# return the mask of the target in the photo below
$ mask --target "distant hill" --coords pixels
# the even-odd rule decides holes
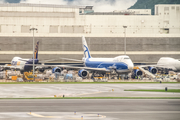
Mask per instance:
[[[157,4],[180,4],[180,0],[137,0],[137,1],[134,5],[127,9],[151,9],[151,12],[153,16],[154,14],[154,6]]]

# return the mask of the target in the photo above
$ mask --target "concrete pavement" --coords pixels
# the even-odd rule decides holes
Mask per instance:
[[[180,84],[176,83],[162,84],[159,83],[155,84],[151,84],[145,83],[147,84],[0,84],[0,90],[1,90],[0,94],[0,98],[23,98],[52,97],[55,95],[57,96],[61,96],[65,95],[67,97],[180,97],[180,93],[164,92],[150,92],[130,91],[123,91],[126,89],[165,89],[165,87],[168,87],[168,89],[178,89],[180,88]],[[114,89],[113,93],[112,89]]]
[[[38,120],[49,119],[68,120],[72,119],[76,119],[80,120],[82,115],[85,120],[100,120],[98,119],[107,120],[146,120],[173,120],[179,120],[180,118],[180,100],[160,99],[154,100],[142,99],[144,100],[139,99],[133,100],[134,99],[128,100],[129,99],[108,100],[100,99],[84,100],[80,100],[70,99],[72,100],[64,99],[65,100],[57,99],[50,100],[46,99],[35,100],[31,99],[33,100],[0,100],[0,118],[3,118],[5,120],[15,119],[18,120],[27,119],[32,120],[36,119]],[[76,111],[76,115],[75,116],[74,111]],[[31,110],[31,115],[30,113]]]

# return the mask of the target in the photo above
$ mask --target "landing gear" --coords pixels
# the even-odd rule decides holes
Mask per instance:
[[[111,72],[111,74],[116,74],[117,73],[115,69],[112,69]]]
[[[162,71],[159,73],[164,74],[169,74],[169,69],[165,69],[167,68],[159,70]]]
[[[125,74],[125,75],[124,79],[128,80],[129,76],[128,78],[128,74]]]
[[[94,71],[91,76],[91,79],[95,80],[94,79]]]
[[[164,74],[169,74],[169,70],[167,69],[165,69],[164,72]]]
[[[21,69],[20,72],[21,74],[25,74],[24,73]]]
[[[94,80],[95,80],[95,78],[99,79],[103,80],[101,79],[106,78],[106,74],[102,73],[97,73],[93,72],[91,76],[91,79]]]
[[[121,78],[120,79],[120,74],[118,74],[118,78],[116,79],[120,80]]]

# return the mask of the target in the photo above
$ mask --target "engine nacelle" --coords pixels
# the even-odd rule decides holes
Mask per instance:
[[[133,71],[135,76],[139,76],[142,75],[142,71],[141,71],[138,69],[134,69]]]
[[[58,72],[61,73],[61,68],[57,67],[56,67],[52,69],[52,73]]]
[[[158,70],[156,69],[158,68],[152,67],[148,67],[150,73],[151,71],[152,74],[156,74]]]
[[[87,77],[89,73],[87,70],[81,69],[83,70],[79,70],[78,73],[78,75],[83,78],[87,78]]]

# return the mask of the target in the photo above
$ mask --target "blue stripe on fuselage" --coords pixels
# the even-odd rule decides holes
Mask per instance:
[[[109,67],[113,67],[112,66],[116,68],[116,70],[124,70],[128,69],[128,65],[126,63],[122,62],[115,62],[111,61],[113,62],[101,61],[89,61],[89,59],[86,59],[85,63],[86,67],[99,68],[104,68],[109,69]]]

